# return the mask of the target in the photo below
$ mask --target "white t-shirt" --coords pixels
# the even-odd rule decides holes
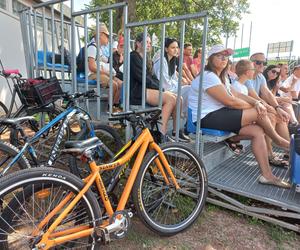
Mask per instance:
[[[91,44],[93,43],[93,45],[90,45],[88,46],[87,51],[87,56],[95,59],[100,60],[100,66],[102,70],[109,72],[109,67],[108,58],[109,57],[105,56],[105,51],[107,46],[100,46],[99,50],[98,48],[98,52],[97,54],[97,49],[95,41],[95,39],[93,38],[90,43]],[[89,75],[95,73],[90,71],[89,71]],[[113,69],[113,75],[115,75],[115,71]]]
[[[286,88],[291,86],[293,78],[294,78],[294,75],[293,74],[287,78],[284,82],[280,84],[280,87],[284,87]],[[298,97],[300,90],[300,79],[298,79],[295,84],[293,90],[294,91],[296,91]],[[287,96],[291,96],[291,93],[290,92],[286,93],[280,90],[278,91],[280,95],[281,96],[285,97]]]
[[[202,98],[202,104],[201,119],[205,117],[208,114],[224,107],[226,106],[212,97],[206,92],[209,88],[220,85],[223,85],[220,79],[215,73],[207,71],[206,70],[203,74],[203,84],[202,89],[203,93]],[[192,121],[195,122],[197,121],[198,100],[199,90],[200,74],[192,82],[190,91],[189,96],[189,107],[192,111]]]
[[[233,89],[240,93],[245,94],[243,95],[248,95],[248,89],[245,85],[241,83],[237,80],[235,80],[232,84]]]

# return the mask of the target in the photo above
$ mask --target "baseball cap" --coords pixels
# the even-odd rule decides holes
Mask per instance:
[[[299,64],[295,66],[294,69],[299,68],[300,68],[300,64]]]
[[[229,48],[225,48],[224,45],[220,44],[219,44],[212,46],[212,47],[208,52],[208,57],[209,57],[214,54],[221,53],[219,52],[223,52],[227,53],[228,57],[229,56],[231,55],[235,53],[234,52],[233,50]]]
[[[109,36],[109,32],[106,25],[103,23],[101,23],[100,26],[99,31],[100,29],[100,33],[103,33]]]

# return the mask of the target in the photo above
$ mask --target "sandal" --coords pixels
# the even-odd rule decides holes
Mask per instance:
[[[289,168],[289,162],[281,159],[275,156],[269,156],[269,164],[271,164],[273,166],[278,167]]]
[[[243,148],[243,145],[240,144],[232,141],[229,139],[228,139],[224,141],[225,145],[235,154],[238,155],[242,152]]]
[[[266,179],[264,176],[260,176],[258,180],[259,182],[260,183],[266,185],[273,185],[279,187],[288,189],[291,188],[291,184],[282,180],[279,179],[271,180]]]

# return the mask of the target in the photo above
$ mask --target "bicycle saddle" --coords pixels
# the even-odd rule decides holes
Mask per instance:
[[[96,147],[100,144],[102,143],[99,139],[98,137],[94,137],[81,141],[69,141],[65,142],[65,149],[61,150],[62,153],[78,154],[82,154],[85,151]]]
[[[21,123],[25,121],[31,121],[35,119],[33,116],[25,116],[25,117],[9,118],[2,118],[0,119],[0,123],[1,125],[12,126],[16,126]]]

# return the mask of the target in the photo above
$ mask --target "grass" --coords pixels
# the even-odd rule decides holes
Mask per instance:
[[[296,239],[296,233],[291,231],[288,231],[279,226],[270,224],[268,222],[267,231],[268,235],[272,238],[271,239],[275,241],[276,242],[279,249],[284,249],[283,243],[284,244]]]

